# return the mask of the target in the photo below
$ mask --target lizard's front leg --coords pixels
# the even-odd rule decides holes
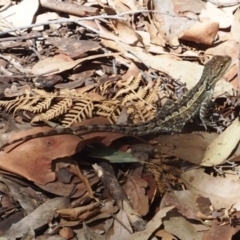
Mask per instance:
[[[213,88],[212,88],[208,90],[207,90],[205,94],[204,100],[202,102],[200,106],[199,112],[199,116],[202,123],[205,129],[207,130],[207,126],[212,126],[216,124],[213,124],[206,119],[207,111],[212,99],[213,92]]]

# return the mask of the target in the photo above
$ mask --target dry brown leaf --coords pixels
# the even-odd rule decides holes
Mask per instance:
[[[84,184],[86,188],[88,191],[89,196],[92,198],[94,198],[94,194],[92,190],[91,186],[87,177],[84,175],[79,167],[75,161],[75,164],[71,164],[70,167],[70,172],[74,173]]]
[[[215,22],[200,22],[202,23],[197,23],[189,29],[185,30],[180,38],[184,40],[186,40],[200,43],[208,45],[211,45],[214,41],[216,37],[216,35],[219,29],[219,24]]]
[[[205,232],[204,237],[204,239],[208,240],[207,239],[211,240],[216,239],[233,239],[232,237],[240,230],[240,226],[238,225],[234,226],[234,227],[229,224],[219,224],[219,222],[218,220],[214,220],[212,223],[211,228],[210,227],[209,231]],[[236,219],[239,219],[239,213],[236,217]]]
[[[80,220],[82,221],[91,216],[94,211],[96,214],[96,209],[99,213],[100,210],[99,205],[100,207],[100,203],[96,202],[88,205],[75,208],[64,208],[56,210],[56,213],[59,213],[62,217],[67,218],[69,218],[75,220]]]
[[[35,23],[39,24],[45,21],[58,20],[63,19],[63,17],[62,17],[56,12],[45,12],[47,13],[40,14],[39,13],[36,17]],[[61,26],[61,24],[50,24],[50,26],[49,26],[52,30],[59,29]],[[45,28],[44,27],[43,25],[39,25],[41,26],[37,26],[33,28],[36,31],[41,31]]]
[[[145,46],[149,46],[151,44],[150,41],[150,36],[148,32],[144,31],[136,31],[137,34],[141,37],[141,41],[144,45]],[[142,46],[140,45],[138,44],[138,46]]]
[[[82,68],[82,71],[80,72],[74,73],[70,76],[69,77],[68,79],[74,81],[80,81],[84,82],[84,80],[90,77],[94,74],[95,70],[93,65],[92,69],[90,66],[90,69],[86,69],[86,65],[83,70]]]
[[[132,11],[140,11],[142,10],[144,6],[140,6],[140,4],[141,4],[145,5],[144,4],[143,2],[139,2],[135,0],[119,0],[119,2],[120,2],[126,6]]]
[[[166,214],[174,208],[174,206],[170,206],[162,209],[156,214],[155,215],[147,224],[146,229],[142,231],[133,233],[129,238],[129,240],[147,239],[162,225],[162,221]]]
[[[8,190],[7,196],[13,201],[18,201],[21,206],[24,210],[26,214],[30,214],[32,212],[38,207],[38,203],[35,201],[33,201],[33,197],[35,199],[39,199],[36,192],[32,187],[33,185],[29,183],[27,185],[26,182],[22,179],[17,179],[13,177],[15,176],[5,176],[1,174],[1,175],[0,179],[2,183],[4,183]],[[0,232],[1,235],[1,230],[5,231],[6,227],[6,224],[4,230],[4,224],[0,226],[1,229]],[[6,197],[5,197],[2,202],[5,206],[7,204],[3,202],[6,201]],[[14,208],[15,204],[13,202],[12,206],[8,206]],[[19,221],[24,217],[22,215]],[[1,188],[2,186],[4,184],[1,184]]]
[[[159,33],[163,32],[164,30],[165,37],[171,45],[179,45],[178,38],[179,35],[185,30],[191,27],[195,24],[195,21],[179,16],[183,16],[184,14],[183,12],[179,13],[177,12],[178,6],[175,6],[175,2],[173,1],[166,1],[162,2],[155,0],[153,1],[154,9],[155,10],[160,12],[158,13],[153,13],[154,19],[154,23],[157,28]],[[191,17],[197,19],[197,17],[194,12],[191,14],[195,17]],[[181,0],[181,4],[186,5],[188,5],[182,1]]]
[[[138,42],[143,43],[143,41],[141,37],[134,29],[124,22],[115,20],[110,21],[112,22],[115,33],[118,37],[120,41],[125,43],[128,44],[132,45],[136,45]]]
[[[60,229],[59,234],[60,236],[66,239],[70,239],[74,237],[75,235],[74,231],[70,228],[68,227],[64,227]]]
[[[176,209],[174,209],[172,213],[169,217],[169,218],[163,221],[164,227],[165,230],[178,237],[178,239],[187,239],[202,240],[203,238],[203,232],[198,232],[190,222],[186,219],[178,214]]]
[[[15,28],[28,25],[32,23],[35,14],[39,7],[39,1],[37,0],[24,0],[19,3],[20,4],[14,5],[13,5],[3,11],[0,12],[1,22],[0,28],[2,32],[5,31]],[[19,33],[15,32],[10,33],[16,35]],[[26,8],[27,10],[27,15],[26,12]],[[4,22],[5,24],[2,23]]]
[[[240,135],[240,122],[238,118],[236,118],[230,126],[222,133],[208,146],[201,163],[202,166],[215,166],[223,163],[229,156],[235,148],[239,141]]]
[[[0,6],[6,6],[11,3],[11,0],[0,0]]]
[[[232,13],[224,10],[228,8],[218,8],[217,6],[210,2],[207,2],[205,6],[205,8],[203,8],[199,17],[201,18],[199,19],[204,19],[206,18],[213,22],[218,22],[221,29],[222,28],[229,28],[232,22]]]
[[[155,25],[148,22],[145,22],[146,28],[146,30],[150,36],[151,43],[154,44],[162,46],[165,46],[165,42],[164,35],[162,32],[159,32]]]
[[[240,204],[239,195],[240,189],[239,182],[231,179],[219,177],[213,177],[205,173],[204,174],[204,169],[199,169],[195,170],[191,170],[186,172],[181,175],[181,177],[188,190],[195,194],[201,195],[201,196],[209,198],[211,202],[215,209],[226,208],[232,205],[238,210],[240,209]]]
[[[79,235],[79,234],[77,235],[78,239],[91,239],[95,240],[93,239],[100,240],[105,240],[105,237],[104,236],[99,233],[101,232],[95,231],[92,227],[88,227],[86,223],[85,224],[85,220],[83,223],[83,227],[82,229],[84,233],[83,236]]]
[[[174,206],[180,214],[188,219],[199,220],[199,219],[197,216],[196,200],[196,196],[194,196],[194,194],[187,190],[183,191],[175,191],[172,193],[167,193],[164,195],[162,200],[160,204],[160,209],[170,206]]]
[[[142,216],[145,216],[148,212],[149,210],[148,197],[146,194],[147,182],[141,178],[132,176],[128,176],[128,180],[124,186],[123,187],[124,190],[135,211]]]
[[[66,13],[78,16],[95,16],[99,14],[99,9],[95,7],[88,6],[84,4],[82,4],[75,2],[59,2],[55,0],[47,1],[49,0],[40,0],[41,2],[41,6],[46,8],[49,9]]]
[[[75,194],[74,190],[76,189],[76,184],[67,183],[63,183],[58,180],[53,181],[55,182],[50,182],[43,185],[35,183],[40,189],[44,189],[43,190],[56,195],[66,197],[70,196],[74,191],[74,195]],[[81,188],[81,192],[79,191],[78,193],[80,196],[83,195],[86,190],[85,186],[84,186]],[[79,190],[79,186],[77,189]],[[34,157],[33,160],[34,162]],[[85,184],[81,184],[83,185]]]
[[[189,89],[193,87],[197,82],[200,78],[202,73],[203,67],[201,65],[187,61],[180,61],[178,57],[174,56],[170,58],[163,55],[153,55],[138,47],[134,47],[125,45],[128,50],[138,57],[138,59],[133,56],[132,54],[128,53],[120,46],[116,42],[102,39],[103,44],[114,49],[118,51],[122,51],[125,57],[128,58],[133,59],[139,63],[139,58],[147,65],[153,68],[166,73],[176,79],[181,79],[181,81],[186,83],[186,84]],[[178,71],[175,70],[178,69]]]
[[[231,83],[224,80],[221,80],[217,82],[215,87],[214,90],[213,98],[216,98],[222,95],[227,94],[232,95],[233,90],[234,86],[232,85],[235,84],[231,82]],[[229,75],[228,73],[225,75]]]
[[[166,73],[177,79],[181,79],[181,81],[186,82],[186,84],[189,89],[193,87],[199,79],[201,75],[203,67],[199,65],[185,61],[179,61],[172,59],[167,58],[164,56],[154,56],[150,54],[146,53],[142,51],[136,51],[136,55],[146,64],[152,67],[152,68],[157,69]],[[179,69],[176,72],[175,69]],[[127,54],[129,58],[130,55]]]
[[[205,7],[205,3],[200,0],[196,0],[193,5],[192,2],[192,0],[186,0],[182,1],[175,0],[171,1],[174,3],[175,10],[177,13],[181,13],[183,14],[187,12],[199,13],[201,10],[201,9]]]
[[[48,74],[46,73],[54,74],[62,72],[66,70],[71,69],[77,65],[85,61],[100,58],[118,55],[118,53],[104,53],[106,54],[102,54],[91,56],[90,56],[73,61],[68,57],[61,54],[62,55],[55,55],[57,56],[47,58],[43,60],[41,60],[33,66],[32,70],[32,74],[37,75]]]
[[[240,227],[237,223],[234,227],[229,224],[219,224],[219,222],[218,220],[214,220],[212,223],[211,227],[208,232],[205,233],[204,238],[208,240],[223,239],[234,239],[232,238],[240,229]],[[235,219],[239,219],[240,215],[238,212],[235,216],[234,214]]]
[[[122,240],[128,240],[130,236],[131,233],[133,233],[133,231],[126,214],[123,210],[121,210],[116,214],[116,218],[114,221],[111,231],[113,231],[113,233],[110,237],[109,235],[109,240],[115,240],[119,239],[119,235],[121,239]]]
[[[212,97],[218,97],[218,96],[227,92],[230,95],[232,95],[232,90],[233,86],[236,90],[238,87],[237,72],[237,68],[234,64],[236,57],[237,59],[237,54],[236,50],[238,47],[238,43],[234,40],[232,40],[232,38],[225,40],[227,39],[223,39],[219,39],[220,43],[222,40],[222,43],[207,49],[205,53],[207,54],[214,55],[228,55],[232,57],[233,66],[226,72],[223,78],[223,79],[228,80],[226,81],[223,80],[218,81],[215,87],[214,92],[214,96]],[[227,81],[232,81],[230,82],[232,83],[227,82]]]
[[[157,186],[156,181],[153,175],[154,174],[148,173],[144,174],[142,174],[141,177],[143,179],[146,181],[148,186],[147,191],[146,193],[150,202],[153,202],[156,195],[157,190]]]
[[[13,86],[12,84],[11,88],[6,88],[4,91],[4,93],[5,97],[9,97],[10,98],[25,95],[23,94],[27,94],[30,93],[31,89],[32,88],[28,85],[23,86],[19,87]]]
[[[218,134],[214,133],[209,133],[203,132],[199,134],[189,133],[191,134],[185,134],[165,135],[157,137],[156,136],[156,141],[158,141],[160,145],[154,148],[159,152],[164,153],[170,155],[175,156],[188,161],[195,164],[200,164],[203,158],[203,157],[208,145],[217,138]]]
[[[79,40],[70,38],[66,38],[52,37],[53,38],[48,38],[48,40],[51,44],[55,46],[59,49],[61,50],[61,52],[67,55],[73,59],[77,59],[84,56],[84,53],[91,50],[96,50],[100,48],[100,44],[98,42],[89,40]]]
[[[205,53],[207,54],[214,55],[228,55],[232,57],[233,61],[233,63],[237,56],[236,49],[238,45],[238,43],[234,40],[231,38],[226,40],[222,40],[223,41],[221,44],[215,45],[210,48],[207,49]],[[230,80],[231,80],[231,78],[227,78]],[[221,39],[219,40],[221,41]]]
[[[31,227],[34,230],[44,226],[53,216],[56,208],[64,208],[68,207],[70,203],[68,198],[58,197],[59,198],[54,198],[49,200],[40,206],[36,209],[30,214],[25,217],[20,221],[12,225],[8,231],[4,233],[4,237],[8,239],[14,239],[22,237],[27,231],[31,225]]]
[[[76,153],[77,147],[80,149],[88,144],[93,141],[93,142],[100,141],[101,138],[97,137],[83,140],[78,137],[73,135],[66,134],[64,135],[58,135],[45,137],[35,138],[31,140],[25,142],[19,145],[19,143],[13,144],[5,148],[3,153],[1,151],[0,158],[0,168],[24,177],[29,180],[30,180],[39,184],[45,184],[54,181],[55,177],[55,173],[52,170],[51,164],[54,159],[70,156]],[[33,128],[29,130],[11,134],[10,141],[29,135],[34,134],[38,132],[48,132],[51,128],[46,127]],[[35,171],[36,168],[39,171]],[[12,150],[8,152],[11,148]]]
[[[108,0],[108,3],[109,7],[105,7],[105,9],[106,13],[110,15],[118,13],[126,12],[129,11],[129,7],[121,2],[120,0]]]
[[[116,41],[116,44],[117,42],[119,46],[120,45],[119,43],[121,39],[111,31],[110,31],[106,28],[98,23],[98,27],[100,32],[100,36],[102,36],[101,40],[105,39],[109,39],[115,41]]]
[[[240,8],[238,8],[234,14],[233,19],[233,20],[231,28],[231,32],[235,41],[239,43],[240,39],[240,31],[239,33],[240,25]]]
[[[159,230],[155,233],[155,237],[156,236],[162,239],[163,240],[177,240],[177,237],[174,236],[165,230],[163,229],[164,230]]]
[[[105,146],[109,146],[110,145],[117,139],[121,138],[125,136],[124,134],[107,132],[93,132],[91,133],[81,133],[81,137],[84,137],[84,139],[98,138],[101,143]],[[87,125],[102,124],[109,124],[109,120],[108,122],[107,119],[102,117],[98,117],[83,121],[82,122],[77,124],[73,124],[73,128],[75,126]]]
[[[94,84],[90,85],[89,85],[79,88],[77,88],[76,91],[81,94],[91,91],[91,90],[96,88],[96,85]]]
[[[140,74],[139,68],[137,67],[135,63],[131,62],[129,67],[126,73],[122,76],[122,80],[125,81],[131,77],[135,78],[136,77]]]
[[[96,221],[100,219],[105,219],[110,217],[118,211],[119,211],[119,209],[115,204],[113,200],[107,201],[106,199],[104,202],[104,205],[101,206],[100,211],[98,214],[98,215],[93,216],[89,219],[84,221],[87,223],[91,223]]]

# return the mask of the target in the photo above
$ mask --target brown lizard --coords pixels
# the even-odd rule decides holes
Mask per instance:
[[[38,133],[33,135],[29,135],[15,140],[2,146],[3,147],[21,141],[26,141],[34,138],[62,134],[70,134],[79,135],[78,131],[95,132],[113,132],[139,136],[155,133],[166,133],[181,132],[185,124],[198,113],[202,122],[204,127],[207,128],[208,123],[205,118],[206,109],[212,99],[212,95],[215,84],[223,75],[228,68],[231,62],[231,57],[227,56],[222,56],[213,56],[211,60],[206,63],[201,77],[199,81],[192,89],[188,91],[173,103],[162,107],[155,117],[151,120],[146,122],[134,125],[110,125],[112,124],[82,126],[69,128],[54,129],[48,132]]]

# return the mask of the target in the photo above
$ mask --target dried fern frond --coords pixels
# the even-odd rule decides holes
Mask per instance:
[[[123,108],[125,108],[131,123],[138,124],[136,123],[147,121],[154,117],[156,103],[158,100],[158,91],[160,80],[145,82],[141,81],[143,76],[140,73],[136,78],[131,77],[125,81],[109,81],[97,87],[93,87],[89,92],[82,93],[75,90],[65,89],[53,92],[47,92],[43,90],[36,89],[32,89],[24,95],[12,100],[0,101],[0,106],[4,108],[7,111],[27,111],[38,115],[34,116],[31,122],[56,119],[65,126],[70,126],[74,123],[96,116],[104,116],[112,123],[116,123]],[[111,98],[112,99],[104,100],[107,98]]]
[[[33,101],[29,103],[23,108],[22,109],[30,111],[34,113],[40,113],[50,108],[50,106],[54,98],[55,97],[49,97],[45,99],[42,101],[40,101],[42,97],[39,99],[35,98],[34,100],[33,98]]]
[[[83,97],[83,99],[87,98],[88,94],[84,93],[86,94],[83,94],[79,92],[78,92],[74,89],[61,89],[59,93],[58,92],[58,96],[68,98],[72,98],[74,100],[82,99]]]
[[[135,93],[135,90],[139,88],[139,86],[141,79],[141,74],[140,74],[135,78],[130,77],[132,78],[130,78],[126,81],[117,81],[116,84],[117,87],[121,89],[116,93],[116,94],[113,99],[116,99],[121,96],[125,96],[124,95],[129,93],[130,92]]]
[[[19,110],[23,107],[29,102],[30,96],[30,91],[26,91],[25,98],[22,98],[21,101],[19,101],[17,105],[13,105],[9,110],[9,111],[13,109],[14,109],[13,114],[14,116],[15,114],[15,112]]]
[[[25,96],[18,96],[20,97],[16,97],[16,99],[12,100],[1,100],[0,102],[0,106],[6,108],[4,109],[8,112],[12,110],[13,108],[14,110],[14,106],[18,106],[18,103],[20,103],[25,100]]]
[[[136,92],[133,92],[128,94],[124,97],[122,101],[122,105],[126,105],[127,103],[128,102],[132,102],[140,100],[138,99],[142,99],[146,96],[147,92],[147,91],[141,88]]]
[[[145,95],[145,100],[150,104],[156,103],[157,100],[158,102],[158,90],[160,86],[161,82],[161,81],[162,80],[158,79],[154,81],[154,85],[152,86],[151,86],[150,90],[146,96]]]
[[[63,126],[69,127],[70,126],[74,123],[76,122],[80,122],[84,119],[87,119],[92,117],[92,113],[94,108],[94,105],[92,101],[83,100],[79,99],[79,101],[74,102],[74,104],[72,108],[67,112],[66,113],[62,121]]]
[[[95,89],[94,91],[100,93],[102,94],[100,95],[104,95],[109,93],[110,92],[116,92],[117,90],[115,89],[116,85],[116,81],[109,81],[105,82],[104,84],[102,84]]]
[[[96,113],[98,116],[102,116],[108,118],[108,120],[112,123],[116,123],[120,114],[122,109],[119,101],[115,100],[116,101],[112,101],[104,102],[100,104],[95,104],[95,106],[97,109]]]
[[[68,110],[72,105],[72,99],[70,98],[66,98],[59,101],[55,104],[47,111],[44,113],[42,113],[34,117],[31,122],[36,122],[46,120],[50,120],[55,118],[61,115],[62,115],[68,111]]]
[[[165,193],[168,188],[168,184],[172,186],[174,186],[178,182],[180,177],[181,171],[178,167],[171,165],[162,163],[160,160],[161,159],[153,159],[148,163],[146,163],[144,168],[146,172],[147,172],[151,173],[154,177],[160,193],[162,195]]]
[[[53,97],[59,95],[58,92],[47,92],[43,90],[39,89],[34,89],[30,90],[32,91],[33,98],[35,96],[41,96],[43,98]]]

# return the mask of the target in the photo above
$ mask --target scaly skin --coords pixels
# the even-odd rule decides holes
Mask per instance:
[[[206,109],[212,97],[212,93],[216,82],[222,77],[228,68],[231,62],[231,58],[228,56],[222,56],[213,56],[211,60],[205,65],[202,75],[199,81],[192,89],[188,91],[173,103],[170,105],[161,109],[153,119],[147,122],[134,125],[113,125],[109,124],[99,125],[92,125],[58,129],[54,129],[48,132],[29,135],[15,140],[2,146],[2,148],[14,143],[22,141],[26,141],[38,137],[50,136],[62,134],[69,134],[80,135],[77,133],[81,131],[88,132],[112,132],[139,136],[164,132],[164,133],[181,132],[185,124],[198,113],[199,114],[205,128],[206,128],[207,123],[204,118]]]

